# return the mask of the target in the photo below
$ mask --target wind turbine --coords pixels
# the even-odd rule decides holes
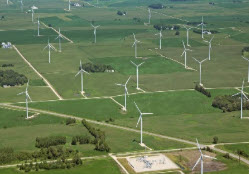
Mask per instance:
[[[7,6],[9,4],[9,0],[7,0]]]
[[[142,113],[135,102],[134,103],[135,105],[140,114],[136,127],[138,126],[139,122],[141,123],[140,127],[141,131],[141,136],[140,145],[143,146],[144,146],[143,141],[143,115],[151,115],[154,113]]]
[[[209,60],[211,60],[211,51],[212,47],[211,43],[214,37],[214,35],[209,42]]]
[[[36,23],[37,23],[38,31],[37,37],[38,36],[40,36],[39,27],[40,29],[40,25],[39,16],[38,19]]]
[[[31,8],[32,14],[32,22],[34,22],[34,10],[35,10],[39,9],[37,7],[33,5]]]
[[[204,158],[216,159],[216,158],[208,156],[209,155],[204,155],[201,150],[200,146],[197,139],[196,138],[197,144],[197,146],[201,155],[200,156],[200,157],[197,161],[193,168],[192,167],[192,171],[193,171],[195,167],[199,164],[200,161],[201,163],[201,174],[203,174],[204,170],[203,166],[204,162]]]
[[[83,83],[83,73],[85,73],[90,74],[82,68],[82,63],[80,59],[80,69],[76,75],[75,76],[75,77],[79,75],[80,73],[81,75],[81,94],[84,94],[84,89],[83,86],[84,88]]]
[[[49,42],[49,38],[48,41],[48,45],[43,49],[44,51],[47,47],[49,51],[49,63],[51,63],[51,49],[55,51],[56,51],[55,47],[51,44]]]
[[[100,25],[98,26],[94,26],[92,23],[91,25],[94,29],[94,34],[95,38],[94,43],[96,43],[96,31],[98,27],[100,27]]]
[[[241,91],[238,93],[231,96],[236,96],[240,94],[241,96],[241,120],[243,117],[243,97],[247,99],[248,101],[249,99],[248,98],[243,91],[244,85],[244,81],[243,79]]]
[[[187,67],[187,51],[193,51],[191,50],[186,48],[184,41],[182,41],[184,49],[184,50],[181,56],[185,55],[185,61],[184,66],[185,64],[185,70]]]
[[[249,63],[249,59],[243,56],[241,57],[246,60],[247,62],[248,60],[248,64]],[[248,83],[249,81],[249,64],[248,65]]]
[[[134,42],[132,46],[133,48],[135,45],[135,58],[137,58],[137,43],[139,43],[141,42],[137,40],[134,33],[133,34],[134,38]]]
[[[21,12],[23,12],[23,0],[18,1],[20,2],[21,8]]]
[[[149,14],[148,18],[149,20],[148,24],[152,23],[151,22],[151,11],[149,7],[148,9],[148,14],[149,12],[148,16]]]
[[[204,35],[203,28],[205,26],[206,26],[203,21],[203,15],[202,17],[202,22],[197,26],[202,26],[202,39],[204,39],[203,33]]]
[[[61,36],[60,27],[59,29],[59,34],[57,38],[54,40],[57,40],[58,38],[59,42],[59,52],[61,52],[61,39],[63,39],[62,34]]]
[[[131,61],[132,64],[136,66],[136,70],[137,82],[137,89],[141,89],[139,87],[139,70],[138,72],[139,67],[145,62],[143,62],[139,64],[138,65]]]
[[[69,2],[69,6],[68,9],[70,12],[71,8],[71,0],[67,1]]]
[[[115,83],[117,84],[115,85],[122,86],[125,88],[125,105],[123,109],[125,112],[127,109],[127,95],[129,95],[127,87],[127,85],[131,77],[131,75],[126,82],[125,84],[119,84]]]
[[[191,46],[189,44],[189,30],[193,28],[188,28],[185,26],[183,27],[186,29],[187,33],[187,46]]]
[[[154,35],[159,35],[160,39],[160,43],[159,41],[160,47],[159,47],[161,50],[161,46],[162,36],[163,36],[162,33],[162,26],[161,29],[159,33]]]
[[[25,91],[18,94],[16,95],[20,95],[25,94],[26,100],[26,119],[30,118],[29,117],[28,110],[28,101],[29,99],[32,103],[32,100],[29,95],[28,90],[29,82],[28,80],[27,86]]]
[[[200,67],[200,83],[199,81],[200,86],[204,86],[203,85],[201,82],[201,77],[202,67],[202,63],[206,61],[207,60],[209,59],[207,58],[201,61],[198,60],[193,57],[193,59],[199,63]]]

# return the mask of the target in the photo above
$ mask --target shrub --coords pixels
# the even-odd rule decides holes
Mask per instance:
[[[51,146],[61,145],[65,145],[66,143],[66,137],[62,136],[52,136],[50,137],[37,137],[36,140],[36,145],[34,145],[38,148],[47,148]]]
[[[14,65],[12,64],[2,64],[2,67],[14,67]]]
[[[126,15],[126,12],[124,10],[123,12],[119,10],[118,12],[117,10],[117,15],[124,16],[122,15]]]
[[[175,35],[179,36],[180,34],[180,32],[178,31],[176,31]]]
[[[76,123],[76,119],[74,118],[68,118],[66,121],[66,125],[68,125]]]
[[[243,56],[245,52],[249,52],[249,47],[244,47],[242,50],[242,54]]]
[[[201,86],[200,85],[196,85],[195,88],[195,90],[200,92],[208,97],[211,97],[211,93]]]
[[[85,71],[94,73],[99,72],[104,72],[108,70],[114,70],[112,66],[108,65],[98,64],[86,63],[82,65],[82,67]]]
[[[152,4],[147,7],[149,7],[155,9],[162,9],[163,7],[164,6],[160,3],[156,4]]]
[[[213,144],[217,144],[218,142],[218,137],[216,136],[214,137],[213,138]]]

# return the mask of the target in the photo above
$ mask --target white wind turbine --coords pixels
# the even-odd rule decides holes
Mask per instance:
[[[209,60],[211,60],[211,54],[212,44],[211,43],[214,37],[214,35],[209,42]]]
[[[137,82],[137,89],[141,89],[139,87],[139,71],[138,71],[140,66],[144,63],[145,62],[143,62],[139,64],[138,65],[131,61],[132,64],[136,66],[136,70]]]
[[[9,4],[9,0],[7,0],[7,6]]]
[[[132,46],[133,48],[135,45],[135,58],[137,58],[137,43],[139,43],[141,42],[137,40],[134,33],[133,34],[134,38],[134,42]]]
[[[140,127],[141,131],[140,133],[141,133],[140,145],[143,146],[144,146],[143,141],[143,115],[151,115],[154,113],[142,113],[135,102],[134,103],[135,105],[140,114],[136,127],[138,126],[139,122],[141,123]]]
[[[203,17],[202,15],[202,22],[197,26],[202,26],[202,39],[204,39],[203,33],[204,35],[203,28],[205,26],[207,25],[204,24]]]
[[[201,163],[201,174],[203,174],[204,170],[203,166],[204,162],[204,158],[216,159],[216,158],[208,156],[209,155],[204,155],[201,150],[200,146],[197,139],[196,138],[197,144],[197,146],[201,155],[200,156],[200,157],[197,161],[193,168],[192,167],[192,171],[193,171],[195,167],[199,164],[200,161]]]
[[[189,44],[189,30],[193,28],[188,28],[185,26],[183,27],[186,29],[187,33],[186,32],[187,40],[187,46],[191,46]]]
[[[247,62],[248,60],[248,64],[249,63],[249,59],[243,56],[241,57],[246,60]],[[248,83],[249,81],[249,64],[248,65]]]
[[[249,100],[248,98],[243,91],[244,87],[244,79],[243,81],[241,91],[238,93],[231,96],[234,96],[241,95],[241,120],[243,117],[243,98],[247,98],[245,99]]]
[[[75,77],[79,75],[80,73],[81,75],[81,94],[84,94],[84,87],[83,84],[84,86],[83,79],[83,74],[85,73],[90,74],[82,68],[82,63],[80,59],[80,70],[78,72],[75,76]]]
[[[191,50],[186,48],[184,41],[182,41],[184,49],[184,50],[181,56],[185,55],[183,56],[185,56],[185,63],[184,64],[186,70],[187,67],[187,51],[193,51]]]
[[[25,91],[18,94],[16,95],[20,95],[25,94],[26,100],[26,119],[30,118],[29,117],[28,110],[29,112],[28,107],[28,101],[29,99],[32,103],[32,100],[29,95],[28,90],[29,82],[28,80],[27,86]]]
[[[32,16],[32,22],[34,22],[34,10],[35,10],[39,9],[37,7],[33,5],[31,8]]]
[[[207,58],[201,61],[198,60],[193,57],[193,59],[199,63],[200,67],[200,83],[199,81],[200,86],[204,86],[203,85],[201,82],[202,66],[202,63],[206,61],[207,60],[209,59]]]
[[[71,9],[71,0],[68,1],[69,5],[68,3],[69,6],[68,7],[69,12]]]
[[[23,12],[23,0],[18,1],[20,2],[21,8],[21,12]]]
[[[58,38],[59,42],[59,52],[61,52],[62,51],[61,46],[61,39],[63,39],[63,36],[61,35],[60,28],[59,29],[59,34],[57,38],[54,40],[57,40]]]
[[[163,48],[161,46],[163,34],[162,36],[162,26],[161,29],[159,33],[154,35],[159,35],[160,41],[159,42],[160,46],[159,49]]]
[[[151,22],[151,11],[149,7],[148,10],[148,14],[149,12],[148,16],[149,14],[148,19],[149,20],[148,23],[149,25]]]
[[[117,84],[115,85],[122,86],[125,88],[125,105],[123,109],[125,111],[127,111],[127,95],[129,95],[127,87],[127,85],[131,77],[129,77],[125,84],[119,84],[115,83]]]
[[[94,26],[92,23],[91,25],[94,29],[94,34],[95,38],[94,43],[96,43],[96,31],[98,27],[100,27],[100,25],[98,26]]]
[[[40,29],[40,25],[39,16],[36,23],[37,23],[37,29],[38,27],[37,33],[38,31],[37,36],[40,36],[39,27]]]
[[[51,49],[55,51],[56,51],[56,49],[53,45],[49,43],[49,39],[48,38],[48,43],[46,47],[45,46],[43,50],[46,50],[44,49],[48,48],[49,53],[48,51],[49,55],[49,63],[51,63]]]

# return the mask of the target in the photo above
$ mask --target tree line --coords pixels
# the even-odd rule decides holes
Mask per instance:
[[[36,138],[36,142],[35,147],[40,148],[47,148],[51,146],[64,145],[66,144],[66,137],[64,136],[53,136],[49,137],[38,137]]]
[[[197,91],[207,96],[207,97],[211,97],[211,93],[208,91],[203,87],[197,84],[196,83],[195,90]]]
[[[12,70],[4,70],[6,71],[0,70],[0,84],[3,88],[4,85],[11,86],[23,85],[28,82],[28,80],[26,76],[18,73]]]
[[[104,72],[108,70],[114,70],[114,68],[110,65],[98,64],[86,63],[82,65],[82,67],[85,71],[93,73],[100,72]]]
[[[180,26],[176,25],[168,25],[160,24],[156,24],[153,26],[156,30],[160,30],[158,31],[163,30],[171,30],[171,29],[175,30],[179,30],[180,28]]]

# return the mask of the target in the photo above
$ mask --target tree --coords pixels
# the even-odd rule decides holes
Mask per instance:
[[[218,142],[218,137],[216,136],[214,137],[213,138],[213,144],[217,144]]]
[[[238,149],[237,152],[238,157],[239,155],[239,164],[240,162],[241,154],[242,156],[244,152],[243,151]]]
[[[175,35],[179,36],[180,34],[180,32],[178,31],[176,31]]]

